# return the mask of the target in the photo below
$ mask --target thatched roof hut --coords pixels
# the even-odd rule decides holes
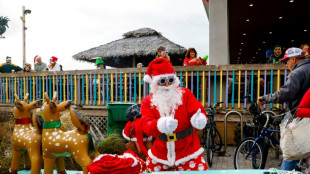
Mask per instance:
[[[156,54],[156,50],[158,46],[164,46],[169,55],[174,66],[178,65],[182,65],[186,51],[187,50],[183,47],[170,41],[166,38],[161,35],[161,33],[149,28],[142,28],[137,30],[131,31],[124,34],[123,35],[124,38],[96,47],[90,49],[79,53],[72,56],[74,59],[83,61],[94,62],[96,57],[101,57],[105,61],[106,65],[114,67],[136,67],[136,64],[140,62],[146,66],[155,58]]]

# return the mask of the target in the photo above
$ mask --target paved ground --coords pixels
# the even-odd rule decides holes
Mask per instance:
[[[237,146],[228,146],[227,149],[225,156],[218,156],[216,153],[214,156],[212,167],[209,167],[210,170],[233,169],[234,169],[234,155],[236,147]],[[275,159],[275,152],[271,147],[269,150],[268,158],[267,160],[265,169],[274,168],[280,169],[280,164],[282,160],[282,156],[280,154],[279,159]],[[205,156],[205,153],[204,154]]]

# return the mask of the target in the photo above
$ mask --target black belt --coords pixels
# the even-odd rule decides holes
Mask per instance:
[[[180,132],[171,134],[164,134],[164,133],[158,136],[159,139],[163,141],[169,142],[172,141],[176,141],[184,138],[190,135],[191,135],[194,130],[192,126]]]

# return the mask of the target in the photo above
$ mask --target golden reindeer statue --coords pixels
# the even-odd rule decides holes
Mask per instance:
[[[24,153],[25,160],[27,169],[30,169],[29,160],[30,157],[31,167],[31,174],[39,174],[42,166],[41,142],[41,137],[40,130],[34,128],[31,124],[31,110],[38,107],[39,101],[35,101],[27,104],[28,97],[29,95],[28,92],[25,96],[22,102],[15,93],[15,106],[13,110],[13,114],[15,118],[15,125],[12,138],[12,158],[10,172],[11,174],[17,173],[21,156]]]
[[[65,131],[60,128],[61,124],[60,119],[60,112],[68,109],[71,105],[71,101],[66,101],[56,105],[56,98],[57,92],[55,92],[51,101],[46,93],[44,94],[46,101],[41,108],[36,110],[35,117],[40,117],[44,120],[43,124],[42,139],[42,149],[44,164],[44,174],[52,174],[56,158],[60,156],[68,156],[72,155],[74,160],[81,166],[83,170],[83,174],[87,174],[87,166],[92,163],[92,158],[93,158],[100,154],[95,150],[91,136],[88,132],[90,125],[88,119],[79,113],[71,108],[70,113],[72,122],[77,129],[69,131]]]

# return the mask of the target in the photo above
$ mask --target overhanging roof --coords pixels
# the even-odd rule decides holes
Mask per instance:
[[[250,63],[262,63],[266,62],[265,55],[266,50],[272,49],[276,45],[281,45],[285,49],[292,47],[300,47],[301,44],[310,43],[310,24],[309,20],[310,14],[310,0],[232,0],[228,0],[229,31],[229,38],[230,60],[231,64]],[[254,6],[250,6],[251,3]]]

